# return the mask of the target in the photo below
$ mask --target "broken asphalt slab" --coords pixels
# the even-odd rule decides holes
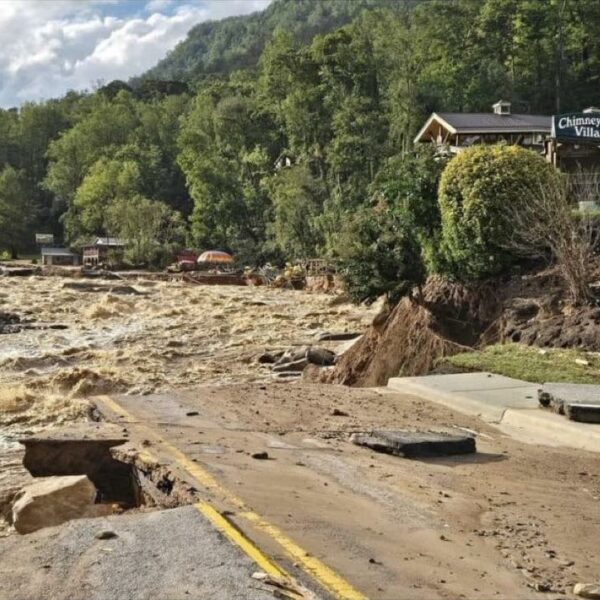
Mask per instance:
[[[127,600],[198,598],[219,600],[223,598],[244,598],[250,600],[273,599],[273,588],[252,578],[257,565],[220,534],[194,506],[187,506],[169,510],[72,521],[60,527],[47,528],[24,537],[12,536],[0,540],[0,600],[37,600],[41,598],[68,598],[72,600]],[[100,535],[107,531],[114,532],[115,536]]]
[[[19,439],[19,443],[26,447],[22,465],[35,477],[87,475],[97,488],[102,502],[116,502],[128,507],[137,505],[131,465],[120,462],[112,456],[111,449],[126,442],[128,438],[122,427],[106,423],[84,423],[54,428]]]
[[[354,444],[367,447],[379,452],[401,456],[405,458],[414,458],[437,457],[472,453],[476,452],[476,445],[474,437],[468,436],[459,436],[448,434],[431,432],[385,431],[377,430],[370,433],[353,433],[350,439]]]
[[[600,427],[589,423],[579,423],[568,420],[557,414],[540,410],[538,396],[541,385],[484,372],[457,374],[391,378],[388,382],[388,389],[398,392],[413,394],[471,416],[475,416],[520,441],[551,446],[560,446],[586,450],[600,453]]]

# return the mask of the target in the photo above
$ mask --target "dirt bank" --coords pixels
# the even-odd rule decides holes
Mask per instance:
[[[333,369],[323,372],[306,374],[310,380],[361,386],[384,385],[390,377],[398,375],[420,375],[429,372],[439,360],[446,356],[496,343],[515,342],[541,347],[560,348],[575,348],[590,351],[600,351],[600,307],[596,305],[574,306],[566,301],[561,279],[556,269],[550,268],[527,274],[500,279],[473,286],[466,286],[450,282],[439,277],[431,277],[425,286],[421,297],[403,300],[387,314],[379,315],[358,343],[350,349]]]

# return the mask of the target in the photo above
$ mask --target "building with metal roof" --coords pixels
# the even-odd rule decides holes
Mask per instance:
[[[466,147],[478,144],[491,144],[501,142],[520,145],[543,152],[545,139],[550,136],[552,127],[552,117],[543,115],[512,114],[510,102],[500,100],[493,105],[493,112],[487,113],[433,113],[423,126],[415,138],[415,143],[431,142],[442,149],[455,153]]]
[[[74,252],[67,248],[59,247],[42,247],[41,252],[42,260],[42,264],[45,265],[76,266],[80,264],[80,256],[78,253]]]

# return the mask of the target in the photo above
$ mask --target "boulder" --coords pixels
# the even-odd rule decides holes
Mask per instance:
[[[43,478],[23,488],[16,497],[12,509],[13,523],[17,532],[23,534],[30,533],[42,528],[59,525],[69,520],[94,515],[94,503],[97,493],[96,486],[84,475],[75,475]]]
[[[578,596],[588,599],[593,600],[600,600],[600,583],[577,583],[573,589],[573,593]]]

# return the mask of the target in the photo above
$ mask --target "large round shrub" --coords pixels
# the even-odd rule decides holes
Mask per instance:
[[[560,185],[560,173],[540,155],[517,146],[496,145],[471,147],[461,152],[447,164],[440,181],[439,198],[442,223],[441,247],[440,251],[444,268],[448,274],[465,281],[481,279],[504,271],[516,260],[516,254],[510,250],[514,224],[511,220],[532,194],[543,193],[543,189]]]

